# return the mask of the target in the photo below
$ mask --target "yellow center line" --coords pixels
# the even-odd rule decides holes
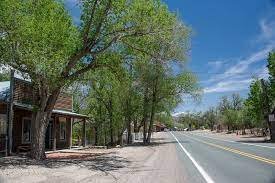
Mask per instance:
[[[192,137],[188,136],[184,134],[181,135],[183,135],[200,142],[208,145],[211,146],[221,149],[234,153],[244,156],[257,160],[263,162],[273,165],[275,165],[275,160],[273,160],[259,156],[245,152],[234,149],[224,146],[223,146],[216,144],[208,142]]]

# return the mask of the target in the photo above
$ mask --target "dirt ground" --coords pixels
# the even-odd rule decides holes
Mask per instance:
[[[28,159],[24,157],[16,157],[0,158],[0,183],[34,183],[38,182],[43,183],[49,182],[54,183],[95,182],[119,182],[124,183],[129,182],[134,183],[163,182],[184,182],[185,179],[182,172],[182,167],[177,158],[175,146],[175,141],[172,140],[169,132],[161,132],[153,134],[154,144],[151,146],[146,146],[146,147],[138,145],[111,149],[94,149],[78,151],[72,151],[65,153],[60,153],[48,154],[48,159],[44,161],[39,162]]]

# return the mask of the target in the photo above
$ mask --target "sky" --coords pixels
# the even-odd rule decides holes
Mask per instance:
[[[200,102],[194,101],[189,97],[183,96],[184,102],[178,105],[173,113],[206,111],[210,106],[216,106],[220,98],[225,95],[231,95],[238,92],[242,97],[246,97],[253,77],[266,78],[268,77],[266,66],[268,52],[275,48],[275,0],[185,0],[162,0],[167,4],[169,9],[178,14],[180,19],[188,26],[192,29],[191,42],[191,50],[188,52],[187,67],[197,75],[200,87],[202,88],[203,92]],[[70,11],[75,22],[78,23],[79,12],[76,7],[77,0],[66,0],[66,6]]]
[[[266,69],[268,52],[275,48],[275,0],[243,0],[239,1],[227,0],[165,0],[170,10],[178,13],[181,20],[192,29],[191,46],[191,50],[188,54],[187,66],[198,76],[199,83],[203,90],[203,94],[200,102],[194,102],[190,97],[184,97],[185,102],[180,104],[175,110],[174,113],[205,111],[211,106],[216,106],[220,98],[225,95],[231,95],[238,92],[242,97],[246,97],[249,90],[249,86],[252,80],[252,77],[267,78],[268,74]]]

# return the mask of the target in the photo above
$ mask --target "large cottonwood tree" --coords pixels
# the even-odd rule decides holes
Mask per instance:
[[[38,92],[38,99],[33,104],[34,107],[32,124],[33,128],[31,141],[32,146],[31,157],[37,159],[41,159],[45,158],[44,147],[44,140],[45,134],[54,105],[60,93],[65,86],[75,79],[80,78],[85,72],[95,70],[100,67],[108,67],[109,62],[105,62],[106,59],[119,54],[125,49],[129,47],[134,50],[150,55],[152,48],[152,40],[162,37],[165,43],[166,34],[171,32],[176,21],[176,16],[169,12],[167,6],[163,4],[160,0],[137,0],[133,1],[123,0],[84,0],[80,1],[81,11],[81,23],[78,27],[72,23],[72,19],[61,1],[53,0],[2,0],[0,3],[0,58],[1,64],[8,65],[19,71],[28,75],[32,81],[35,88]]]

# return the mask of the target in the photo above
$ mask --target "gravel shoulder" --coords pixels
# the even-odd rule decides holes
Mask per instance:
[[[55,158],[54,156],[44,161],[40,162],[35,161],[22,157],[14,157],[0,158],[0,183],[24,183],[49,182],[53,183],[96,182],[132,182],[130,183],[155,182],[167,183],[174,182],[184,182],[185,178],[183,172],[184,168],[178,158],[176,150],[176,144],[168,132],[153,133],[153,145],[149,146],[143,146],[137,145],[120,148],[96,150],[94,149],[81,151],[81,153],[73,151],[62,158]]]
[[[218,133],[214,131],[206,130],[196,130],[191,132],[197,134],[202,135],[206,135],[212,137],[218,138],[222,140],[226,140],[239,142],[244,143],[261,144],[269,146],[275,146],[275,143],[270,142],[269,139],[270,139],[269,137],[265,137],[257,136],[251,134],[243,135],[238,135],[235,133],[231,133],[227,134],[226,132],[220,132]]]

